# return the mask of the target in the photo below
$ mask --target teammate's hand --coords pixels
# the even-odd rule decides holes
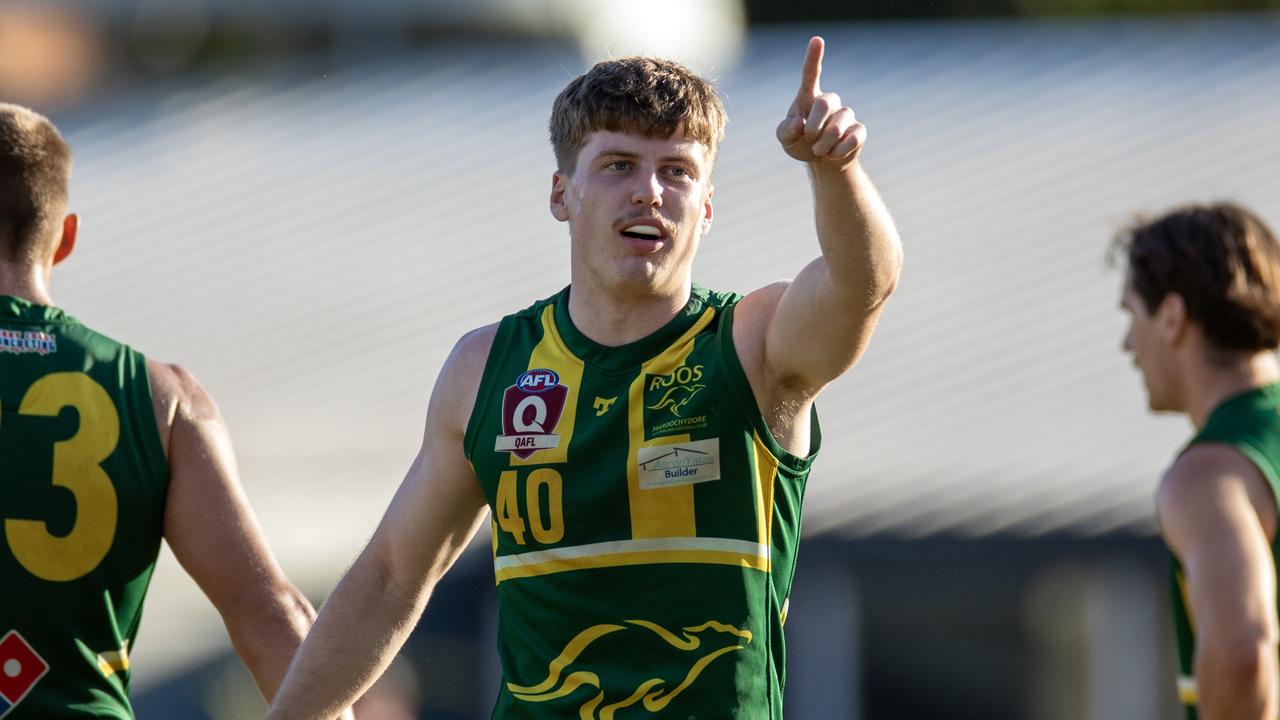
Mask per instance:
[[[785,151],[797,160],[839,168],[847,166],[856,160],[866,137],[866,127],[856,121],[853,109],[841,104],[839,96],[834,93],[822,93],[819,84],[824,46],[822,37],[813,37],[809,42],[804,62],[800,87],[786,117],[777,127],[777,136]]]

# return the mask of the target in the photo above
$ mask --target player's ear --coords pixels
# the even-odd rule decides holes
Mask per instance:
[[[552,214],[558,221],[566,222],[570,219],[566,200],[568,177],[558,169],[552,176],[552,186],[549,205]]]
[[[72,212],[64,218],[62,233],[54,252],[53,264],[56,265],[66,259],[72,252],[74,248],[78,231],[78,216]]]
[[[1157,309],[1155,319],[1161,334],[1169,345],[1178,345],[1184,336],[1188,325],[1188,319],[1185,301],[1181,295],[1171,292],[1166,295]]]
[[[714,186],[711,186],[708,190],[704,203],[702,222],[702,235],[708,234],[713,219],[714,213],[712,198],[714,194]]]

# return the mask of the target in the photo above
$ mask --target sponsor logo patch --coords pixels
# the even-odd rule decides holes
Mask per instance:
[[[704,366],[699,364],[691,367],[683,365],[666,374],[646,374],[644,388],[645,424],[648,438],[687,433],[708,427],[708,413],[715,408],[708,408],[706,398],[698,396],[706,387],[704,380]]]
[[[496,438],[494,451],[509,452],[522,459],[526,459],[539,450],[559,447],[560,436],[553,432],[562,414],[568,395],[568,387],[560,383],[559,375],[550,369],[540,368],[529,370],[519,376],[515,383],[504,391],[502,399],[502,416],[503,434]]]
[[[48,355],[57,351],[57,337],[49,333],[0,329],[0,353]]]
[[[49,671],[49,666],[16,630],[10,630],[0,641],[0,718],[8,715],[11,709],[20,703],[37,683]]]
[[[644,447],[640,448],[637,453],[639,473],[639,485],[642,490],[692,484],[720,479],[720,463],[718,437],[699,441]]]

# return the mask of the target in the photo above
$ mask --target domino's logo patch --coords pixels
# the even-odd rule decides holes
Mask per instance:
[[[23,700],[38,682],[49,671],[49,666],[16,630],[10,630],[0,641],[0,718],[7,716],[11,710]]]

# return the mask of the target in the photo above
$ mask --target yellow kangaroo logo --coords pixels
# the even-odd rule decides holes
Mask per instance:
[[[702,384],[695,384],[691,385],[678,385],[669,389],[656,404],[647,407],[647,409],[654,410],[669,409],[675,416],[680,417],[682,409],[696,393],[706,386]]]
[[[700,625],[682,628],[682,633],[678,635],[652,622],[640,620],[629,620],[622,624],[599,624],[580,632],[549,665],[547,678],[537,685],[527,686],[507,683],[508,690],[519,700],[530,702],[543,702],[565,697],[586,685],[601,690],[579,706],[579,719],[584,720],[614,720],[617,711],[640,703],[651,714],[658,713],[690,686],[714,660],[729,653],[741,650],[752,641],[752,632],[715,621],[709,621]],[[666,678],[655,677],[644,681],[628,696],[605,705],[605,693],[598,675],[588,670],[573,667],[579,656],[601,637],[628,630],[634,633],[650,632],[675,649],[685,653],[704,652],[692,664],[683,678],[672,688]],[[702,648],[704,639],[708,639],[709,648]]]

